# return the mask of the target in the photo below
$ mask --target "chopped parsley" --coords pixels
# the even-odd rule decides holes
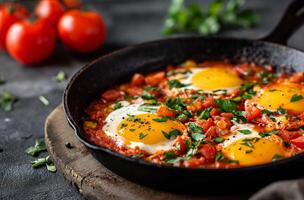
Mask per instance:
[[[39,100],[46,106],[48,106],[50,104],[49,100],[45,97],[43,96],[39,96]]]
[[[296,102],[302,100],[304,97],[301,95],[295,94],[291,97],[290,102]]]
[[[173,164],[174,163],[181,161],[183,159],[182,157],[178,157],[174,152],[170,151],[168,152],[167,152],[163,155],[165,155],[165,162]]]
[[[59,71],[55,77],[53,78],[58,82],[62,82],[66,81],[67,76],[65,72],[63,71]]]
[[[152,100],[156,99],[155,95],[152,94],[145,90],[144,90],[142,94],[142,98],[145,100]]]
[[[171,118],[166,116],[162,116],[158,118],[154,118],[153,121],[160,122],[165,122],[171,119]]]
[[[284,158],[285,157],[279,154],[275,154],[272,158],[272,161],[276,161],[280,160]]]
[[[43,140],[39,141],[41,140],[36,140],[35,143],[35,145],[28,148],[27,148],[25,152],[30,155],[33,156],[37,156],[40,152],[45,151],[46,151],[46,146],[44,141]]]
[[[283,108],[278,108],[277,110],[278,114],[282,114],[282,115],[287,113],[287,111]]]
[[[265,132],[260,134],[260,136],[264,138],[265,137],[266,137],[277,134],[278,133],[280,132],[277,130],[273,130],[275,131]]]
[[[274,113],[266,109],[263,109],[262,112],[263,114],[270,115]]]
[[[116,110],[123,107],[122,103],[121,102],[117,102],[113,107],[114,110]]]
[[[38,168],[46,166],[48,171],[53,172],[51,173],[55,173],[57,170],[54,164],[50,161],[49,156],[48,156],[44,158],[39,158],[33,161],[31,161],[32,167],[34,168]]]
[[[218,107],[221,111],[226,112],[232,113],[236,111],[237,107],[237,104],[232,100],[226,99],[222,100],[224,99],[216,99],[215,101]]]
[[[138,159],[142,158],[144,155],[143,153],[139,153],[141,154],[133,155],[132,154],[131,158]]]
[[[138,108],[138,111],[149,112],[156,112],[158,108],[159,107],[155,106],[143,104],[144,105],[140,105]]]
[[[197,126],[196,124],[191,122],[191,123],[188,124],[189,130],[190,135],[191,133],[191,138],[195,141],[200,141],[205,138],[205,135],[203,135],[203,131],[201,127]]]
[[[215,137],[214,140],[214,142],[219,143],[221,143],[225,140],[223,138],[219,137]]]
[[[245,135],[251,134],[251,131],[247,129],[242,129],[244,130],[239,130],[237,131]]]
[[[210,108],[207,108],[199,113],[199,119],[208,119],[210,117],[210,113],[212,109],[212,107],[208,107]]]
[[[217,161],[223,161],[225,159],[224,155],[220,152],[216,152],[215,159]]]
[[[13,105],[17,100],[17,99],[12,93],[8,91],[5,91],[1,93],[0,98],[0,106],[2,110],[7,112],[12,110],[13,109]]]
[[[141,140],[145,138],[148,134],[146,134],[140,133],[139,136],[140,141]]]
[[[189,84],[184,84],[179,81],[180,80],[172,79],[174,80],[169,80],[168,83],[170,89],[175,88],[180,88],[185,87],[191,85]]]
[[[164,131],[162,131],[162,134],[168,139],[174,138],[180,135],[182,135],[182,133],[177,129],[175,129],[173,130],[168,133]]]
[[[257,139],[259,138],[250,138],[252,139],[246,138],[248,139],[243,139],[241,145],[248,146],[246,147],[254,148],[254,146],[252,142]]]

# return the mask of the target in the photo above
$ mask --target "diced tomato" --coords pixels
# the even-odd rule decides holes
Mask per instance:
[[[215,159],[216,149],[213,145],[209,144],[204,144],[200,146],[199,151],[205,158],[207,162],[213,162]]]
[[[206,132],[205,134],[208,138],[212,138],[217,136],[216,127],[215,126],[211,126]]]
[[[304,72],[300,72],[296,73],[290,77],[290,81],[295,83],[299,83],[304,82]]]
[[[176,144],[178,144],[179,148],[177,151],[178,156],[179,155],[183,155],[185,153],[186,149],[187,148],[185,143],[182,137],[180,136],[179,135],[176,139]]]
[[[227,118],[227,119],[231,119],[234,115],[231,113],[221,113],[221,116]]]
[[[233,125],[229,118],[228,118],[217,116],[215,120],[215,123],[217,127],[223,130],[230,129],[231,126]]]
[[[300,132],[294,131],[281,130],[279,134],[278,134],[284,141],[288,141],[288,142],[292,140],[293,139],[295,139],[303,135],[299,133]]]
[[[145,79],[145,82],[150,85],[155,86],[157,85],[164,80],[165,80],[165,72],[159,72],[152,74],[148,75]]]
[[[137,96],[141,94],[142,94],[143,90],[141,87],[133,86],[131,86],[127,88],[127,93],[132,96]]]
[[[262,114],[261,110],[256,107],[252,105],[249,105],[245,107],[246,115],[246,119],[249,121],[251,121],[261,116]]]
[[[142,86],[140,85],[144,84],[145,80],[145,77],[141,74],[137,73],[135,74],[134,74],[132,78],[131,83],[133,86]]]
[[[204,109],[210,107],[214,107],[215,106],[215,102],[212,96],[207,96],[202,103],[202,109]]]
[[[101,97],[107,101],[112,101],[116,100],[122,96],[122,93],[120,91],[113,89],[109,90],[108,90],[101,95]]]
[[[202,128],[205,133],[210,127],[214,125],[214,122],[212,118],[208,118],[207,120],[203,120],[199,122],[200,127]]]
[[[161,116],[165,116],[175,118],[175,112],[172,110],[171,110],[164,106],[162,106],[158,109],[157,114]]]
[[[196,158],[194,157],[186,161],[184,161],[184,166],[190,168],[196,168],[203,165],[204,163],[205,165],[205,161],[204,157]]]
[[[292,139],[291,142],[292,144],[299,148],[304,149],[304,136],[303,135],[295,139]]]

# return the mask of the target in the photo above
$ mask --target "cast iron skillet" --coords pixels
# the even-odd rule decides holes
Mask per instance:
[[[129,158],[105,148],[95,145],[87,139],[82,128],[83,111],[101,92],[114,85],[128,80],[135,72],[146,73],[161,69],[170,64],[177,64],[188,59],[193,59],[197,61],[208,60],[219,60],[228,59],[233,62],[240,62],[247,61],[262,64],[269,64],[275,66],[278,71],[290,72],[295,71],[304,71],[304,53],[298,50],[284,46],[290,36],[301,24],[304,20],[304,13],[298,13],[304,6],[304,0],[296,0],[289,6],[280,23],[268,37],[260,40],[221,38],[190,37],[160,40],[128,47],[99,58],[85,66],[73,76],[64,93],[64,106],[67,118],[76,135],[92,154],[98,160],[106,167],[122,177],[138,183],[156,188],[178,192],[203,193],[227,190],[238,191],[260,187],[275,180],[288,179],[303,176],[304,156],[303,154],[277,162],[256,166],[231,169],[192,169],[160,166],[143,161]]]

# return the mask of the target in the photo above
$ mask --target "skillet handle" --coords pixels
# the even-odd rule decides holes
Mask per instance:
[[[260,40],[262,40],[281,44],[286,45],[289,38],[297,29],[301,27],[301,26],[304,22],[304,0],[294,0],[288,7],[279,23],[271,33],[265,37]]]

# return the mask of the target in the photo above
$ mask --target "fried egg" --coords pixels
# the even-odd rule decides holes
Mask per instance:
[[[159,151],[166,151],[172,149],[175,142],[175,138],[167,138],[166,135],[172,131],[177,130],[181,133],[186,130],[184,125],[181,122],[169,119],[159,121],[160,117],[156,114],[157,106],[149,107],[149,110],[144,110],[140,109],[142,105],[140,104],[132,104],[123,107],[112,112],[107,116],[103,130],[105,134],[112,138],[118,146],[123,146],[131,148],[135,148],[137,147],[151,154],[153,154]]]
[[[238,161],[240,165],[244,166],[248,166],[262,164],[272,162],[274,156],[276,155],[285,156],[286,152],[283,146],[282,140],[276,135],[272,135],[264,138],[260,136],[260,134],[253,129],[253,125],[249,124],[236,124],[231,128],[232,134],[224,139],[226,139],[220,146],[223,154],[228,158],[232,160]]]
[[[185,75],[181,75],[170,77],[173,79],[177,79],[183,84],[187,86],[183,88],[191,89],[202,90],[207,93],[211,93],[218,90],[227,90],[227,93],[228,92],[240,87],[243,82],[243,80],[238,76],[236,72],[227,67],[219,66],[213,66],[215,67],[211,67],[191,68],[189,69],[187,74]]]
[[[283,83],[278,83],[262,89],[258,91],[258,92],[257,96],[252,100],[257,104],[257,107],[264,109],[270,110],[271,111],[275,111],[279,108],[283,108],[290,111],[295,113],[299,113],[304,112],[304,89],[303,85],[298,84],[289,82],[281,82]]]

